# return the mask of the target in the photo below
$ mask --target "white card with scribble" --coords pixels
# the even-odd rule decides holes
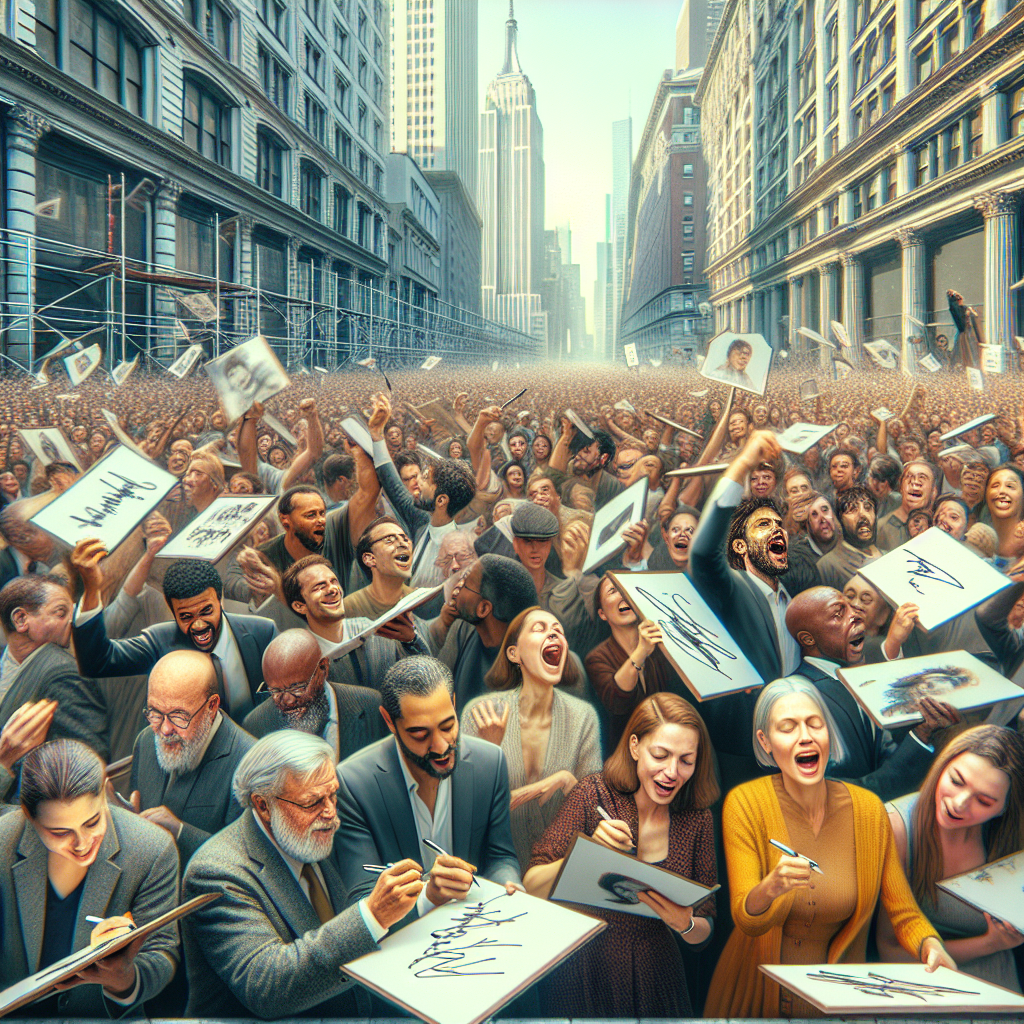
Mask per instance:
[[[663,651],[687,687],[699,702],[763,686],[764,681],[735,641],[708,606],[685,574],[674,570],[662,572],[610,572],[623,596],[642,619],[647,619],[660,626],[664,638]]]
[[[622,531],[644,519],[649,486],[648,477],[642,476],[625,490],[617,494],[596,511],[591,529],[587,552],[582,572],[586,575],[624,550],[628,543],[622,539]]]
[[[919,605],[918,622],[926,633],[971,609],[1012,583],[1009,579],[940,528],[932,527],[882,557],[864,565],[859,571],[895,609],[907,601]]]
[[[1019,931],[1024,932],[1024,850],[980,867],[938,882],[938,887],[979,910],[984,911],[1011,925]]]
[[[237,544],[272,508],[278,499],[276,495],[231,495],[218,498],[194,519],[183,527],[160,552],[160,558],[192,558],[216,563]]]
[[[119,444],[108,454],[96,463],[67,490],[32,517],[31,522],[65,544],[73,547],[80,539],[93,538],[101,540],[108,552],[112,552],[145,518],[179,482],[177,478],[144,456]]]
[[[913,658],[838,669],[839,678],[879,728],[890,729],[919,724],[925,719],[918,709],[921,698],[931,697],[964,711],[1024,696],[1022,689],[966,651],[958,650]]]
[[[504,887],[479,877],[468,899],[443,905],[381,941],[379,950],[344,965],[344,971],[373,991],[430,1024],[477,1024],[491,1016],[607,926],[605,922],[518,891],[508,896]]]

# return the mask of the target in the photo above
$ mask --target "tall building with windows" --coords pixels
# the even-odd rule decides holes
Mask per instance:
[[[633,154],[632,133],[632,118],[628,118],[612,123],[612,163],[611,234],[612,250],[610,300],[612,315],[605,323],[605,357],[609,359],[624,358],[619,343],[625,270],[629,196]]]
[[[907,369],[952,326],[945,293],[954,289],[981,313],[986,339],[1008,357],[1021,325],[1020,294],[1009,289],[1020,276],[1020,201],[1024,160],[1024,5],[1004,0],[810,0],[788,6],[753,6],[728,0],[697,93],[708,178],[708,270],[717,328],[763,332],[775,346],[804,343],[795,332],[803,324],[828,335],[830,320],[842,321],[852,342],[853,359],[864,361],[863,342],[885,338],[901,349]],[[920,323],[927,324],[923,346],[904,340],[921,334]]]
[[[481,287],[483,316],[536,335],[545,330],[540,287],[544,277],[544,187],[543,134],[533,86],[520,65],[517,46],[517,24],[510,1],[503,66],[489,85],[480,121],[480,143],[478,197],[483,224]]]
[[[676,26],[676,71],[700,69],[705,61],[719,24],[724,6],[724,0],[683,0]]]
[[[612,256],[611,231],[611,195],[606,193],[604,213],[605,231],[604,240],[596,243],[596,271],[593,300],[594,338],[594,355],[602,360],[606,355],[606,336],[607,324],[610,318],[608,308],[610,304],[610,276]]]

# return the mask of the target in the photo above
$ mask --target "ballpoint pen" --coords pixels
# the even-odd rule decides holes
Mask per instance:
[[[428,839],[423,839],[422,843],[439,856],[449,856],[439,845]],[[472,884],[479,886],[479,883],[475,877],[472,878]],[[426,878],[429,877],[429,872],[422,877]]]
[[[806,860],[809,864],[812,870],[823,875],[824,873],[816,861],[797,852],[791,848],[773,839],[769,841],[771,845],[778,849],[786,855]]]

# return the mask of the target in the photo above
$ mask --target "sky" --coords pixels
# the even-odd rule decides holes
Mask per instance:
[[[546,229],[572,224],[572,261],[581,264],[582,291],[586,300],[588,329],[592,331],[593,284],[596,272],[596,244],[605,238],[605,195],[611,191],[611,122],[633,115],[634,156],[661,74],[674,65],[675,27],[683,0],[515,0],[520,63],[536,90],[538,113],[543,127],[546,174]],[[501,70],[509,0],[479,0],[479,93],[481,110],[489,81]]]

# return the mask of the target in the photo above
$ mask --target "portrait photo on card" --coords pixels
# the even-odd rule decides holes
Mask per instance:
[[[168,373],[180,379],[185,377],[189,373],[199,360],[203,353],[203,349],[201,345],[196,344],[191,346],[182,353],[178,357],[168,368]]]
[[[173,475],[150,460],[119,444],[54,500],[32,517],[31,522],[65,544],[72,546],[83,538],[98,538],[110,553],[128,536],[179,482]]]
[[[840,679],[868,715],[881,728],[890,729],[917,724],[925,719],[918,709],[922,698],[931,697],[964,711],[1023,696],[1021,688],[966,651],[957,650],[923,656],[838,669]]]
[[[975,869],[937,882],[938,887],[975,908],[987,912],[1024,933],[1024,851],[1020,851]]]
[[[595,514],[590,534],[590,538],[582,572],[587,574],[614,557],[626,548],[627,544],[621,534],[631,525],[644,519],[649,483],[647,476],[643,476],[603,505]]]
[[[973,608],[1010,584],[1011,580],[938,527],[932,527],[879,558],[862,566],[859,571],[895,609],[907,601],[919,605],[918,622],[925,633]]]
[[[686,574],[676,571],[652,572],[610,572],[622,595],[642,619],[647,619],[660,627],[664,638],[663,652],[687,687],[700,702],[764,685],[764,681],[727,631],[701,597]]]
[[[63,462],[81,468],[81,464],[74,450],[61,431],[57,428],[20,429],[19,433],[26,446],[40,463],[45,466],[55,462]]]
[[[264,337],[258,335],[229,350],[217,358],[206,363],[205,368],[218,393],[228,423],[236,422],[255,402],[263,402],[288,387],[290,382],[286,372]]]
[[[703,377],[750,392],[760,396],[764,395],[773,355],[771,347],[761,334],[737,334],[726,330],[708,342],[707,354],[700,372]]]
[[[216,563],[235,546],[271,510],[278,500],[277,495],[225,495],[216,499],[203,511],[171,538],[160,552],[159,558],[193,558]]]

